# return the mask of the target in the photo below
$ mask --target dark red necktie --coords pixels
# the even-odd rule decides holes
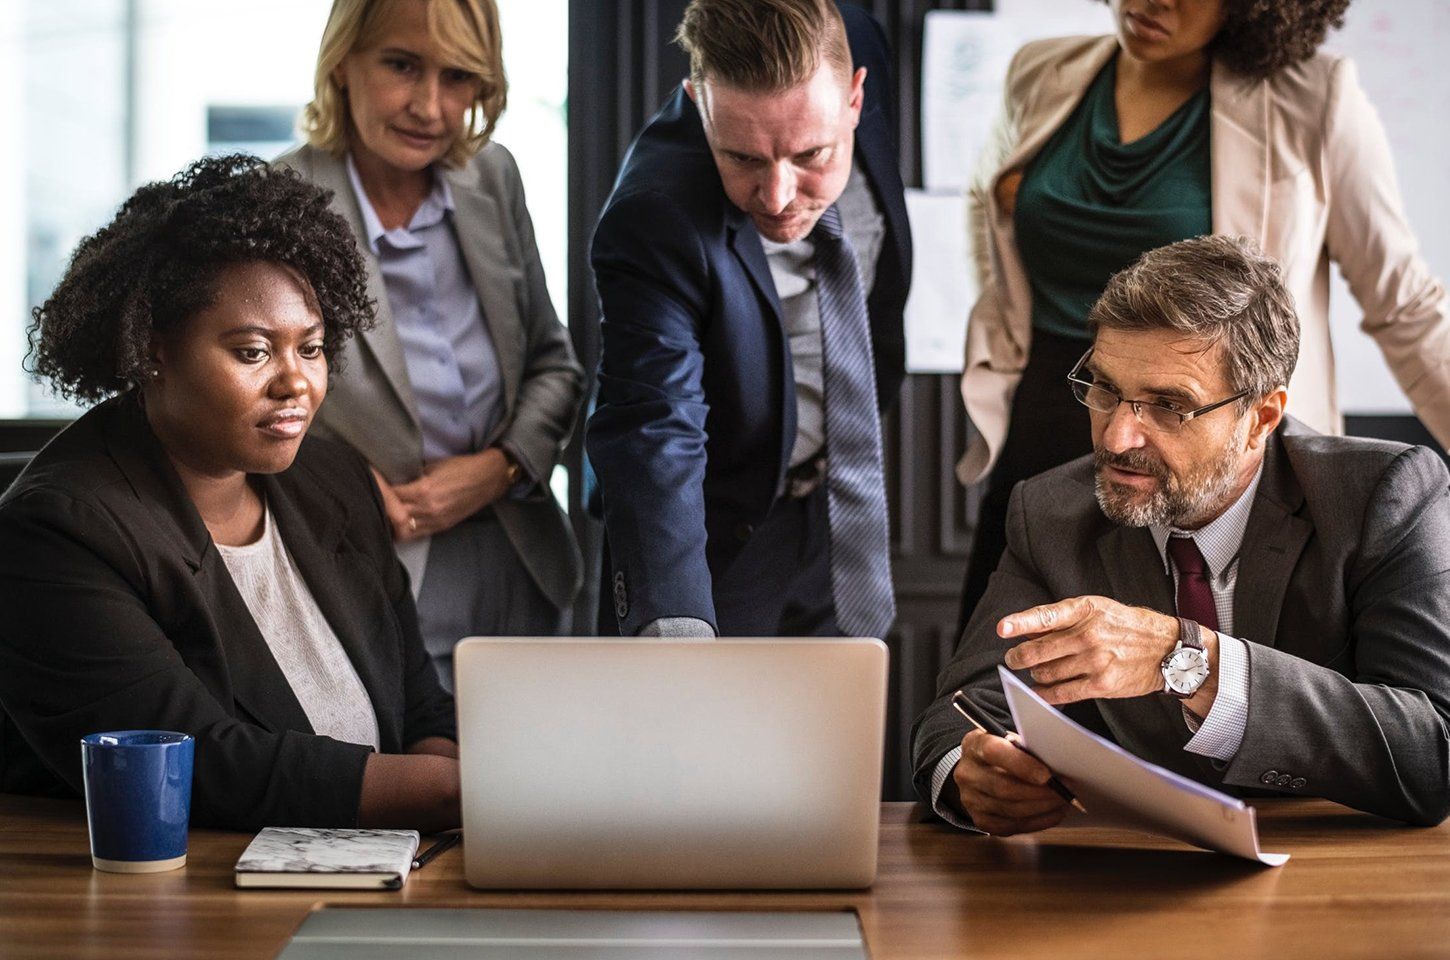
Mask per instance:
[[[1177,598],[1177,614],[1215,631],[1219,629],[1217,610],[1210,584],[1206,562],[1192,537],[1171,536],[1167,543],[1167,552],[1178,573]]]

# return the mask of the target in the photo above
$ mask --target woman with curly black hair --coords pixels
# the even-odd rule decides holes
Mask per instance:
[[[1348,59],[1317,52],[1329,29],[1340,26],[1350,0],[1110,0],[1117,35],[1033,41],[1018,51],[1008,72],[1003,120],[968,198],[980,293],[969,320],[962,394],[975,431],[957,474],[968,485],[989,474],[966,578],[960,627],[964,628],[1005,548],[1005,517],[1010,494],[1016,482],[1092,451],[1088,416],[1064,380],[1090,343],[1086,317],[1110,276],[1154,248],[1201,234],[1246,235],[1280,263],[1299,312],[1303,339],[1288,412],[1323,433],[1341,432],[1328,314],[1330,262],[1337,262],[1363,312],[1363,329],[1375,338],[1421,419],[1442,443],[1450,442],[1450,306],[1445,289],[1423,263],[1401,207],[1386,137]]]
[[[80,243],[64,278],[34,316],[33,367],[67,397],[100,402],[46,446],[0,501],[0,792],[75,795],[82,785],[78,739],[96,731],[147,728],[187,732],[196,739],[192,812],[196,824],[252,829],[265,825],[452,827],[460,822],[453,708],[421,643],[406,576],[395,555],[378,491],[356,453],[305,434],[327,392],[329,364],[349,337],[373,322],[363,269],[348,225],[330,210],[327,192],[247,156],[201,160],[170,181],[146,185],[124,204],[112,223]]]

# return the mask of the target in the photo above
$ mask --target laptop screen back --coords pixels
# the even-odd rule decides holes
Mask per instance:
[[[492,888],[812,888],[869,886],[875,873],[887,671],[886,647],[874,639],[667,640],[472,638],[459,643],[455,653],[467,878],[473,886]]]

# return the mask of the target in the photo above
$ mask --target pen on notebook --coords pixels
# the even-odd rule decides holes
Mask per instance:
[[[1007,738],[1009,732],[995,721],[991,716],[974,705],[960,690],[951,697],[952,706],[978,729],[990,735]],[[1087,813],[1085,807],[1056,776],[1051,775],[1046,785],[1080,812]],[[1015,740],[1008,740],[1020,749],[1031,754]]]
[[[412,861],[412,869],[419,869],[436,857],[456,845],[461,839],[461,831],[456,831],[448,834],[430,846],[426,851],[419,855]]]

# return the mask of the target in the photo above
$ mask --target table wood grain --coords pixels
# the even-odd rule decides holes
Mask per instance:
[[[596,909],[857,909],[874,960],[1105,957],[1242,958],[1335,957],[1392,958],[1450,957],[1450,825],[1422,831],[1360,814],[1324,801],[1289,800],[1258,803],[1263,848],[1294,855],[1284,868],[1267,868],[1126,831],[1066,825],[1031,837],[1003,839],[965,835],[921,820],[921,809],[911,804],[884,804],[878,880],[869,891],[778,893],[485,893],[473,891],[463,882],[461,850],[454,848],[411,877],[402,892],[237,890],[231,870],[250,835],[195,829],[186,868],[166,874],[125,876],[92,871],[82,808],[78,802],[0,796],[0,958],[113,958],[195,957],[264,960],[275,956],[310,910],[323,904]]]

